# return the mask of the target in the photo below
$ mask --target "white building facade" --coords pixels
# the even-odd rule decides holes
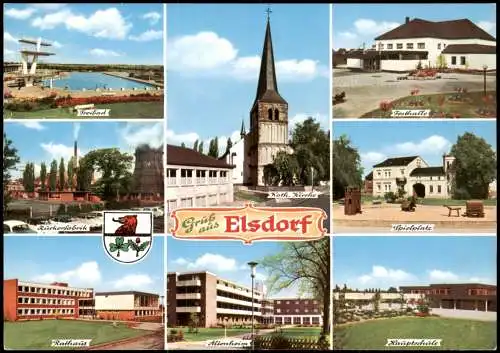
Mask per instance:
[[[244,137],[232,145],[225,157],[225,162],[229,165],[235,166],[231,174],[231,181],[233,185],[239,185],[243,184],[244,180],[244,150],[245,146]]]
[[[201,207],[215,206],[232,203],[234,200],[232,174],[233,166],[229,165],[224,161],[209,157],[191,149],[182,147],[167,145],[167,166],[166,177],[167,185],[166,204],[168,213],[178,208]]]
[[[417,156],[390,158],[378,164],[373,166],[373,197],[382,197],[387,193],[392,192],[397,195],[400,187],[405,191],[404,197],[408,197],[414,195],[421,198],[450,198],[453,178],[452,168],[455,158],[449,155],[443,155],[443,165],[436,167],[430,167],[421,157]]]
[[[358,52],[348,55],[347,66],[354,69],[367,69],[385,71],[405,72],[415,70],[418,66],[432,68],[455,68],[475,70],[482,70],[486,67],[490,70],[496,70],[496,39],[492,36],[467,19],[437,22],[433,22],[420,19],[411,20],[407,17],[405,23],[398,27],[375,38],[375,44],[372,50]]]

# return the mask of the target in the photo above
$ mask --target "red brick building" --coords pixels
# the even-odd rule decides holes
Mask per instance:
[[[497,312],[497,306],[496,285],[492,285],[473,283],[468,283],[464,284],[431,284],[428,286],[405,286],[399,288],[403,293],[420,294],[424,295],[429,301],[431,308],[462,310],[475,310],[489,312]]]
[[[4,280],[4,286],[3,290],[4,298],[4,320],[10,321],[47,319],[64,318],[79,318],[92,317],[94,314],[94,293],[92,288],[79,288],[69,287],[67,283],[62,283],[56,282],[49,284],[44,284],[22,281],[15,279]]]
[[[278,325],[307,325],[320,326],[322,323],[322,311],[318,300],[313,299],[295,298],[279,298],[273,299],[274,305],[274,323]]]

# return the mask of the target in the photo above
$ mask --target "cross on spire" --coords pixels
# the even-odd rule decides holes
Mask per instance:
[[[265,12],[266,12],[267,16],[267,17],[268,22],[270,18],[270,14],[272,13],[271,7],[270,9],[270,6],[268,6]]]

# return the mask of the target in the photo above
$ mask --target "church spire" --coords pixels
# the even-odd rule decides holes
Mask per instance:
[[[274,57],[271,34],[270,17],[271,10],[268,7],[267,12],[267,21],[266,30],[263,49],[262,53],[260,71],[257,89],[256,100],[257,101],[272,103],[282,103],[286,104],[286,102],[280,95],[278,91]]]
[[[242,121],[240,133],[241,138],[245,138],[243,137],[247,134],[246,133],[244,122],[244,119],[242,119]]]

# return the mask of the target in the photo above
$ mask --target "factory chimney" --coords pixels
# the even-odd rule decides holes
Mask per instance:
[[[77,142],[75,139],[74,146],[74,157],[73,166],[75,170],[78,166],[78,159],[77,146]]]

